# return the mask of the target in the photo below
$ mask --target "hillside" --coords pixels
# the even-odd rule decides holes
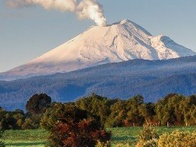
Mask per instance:
[[[77,98],[88,95],[94,92],[97,94],[111,98],[121,98],[126,99],[135,95],[140,94],[144,96],[146,102],[150,101],[154,102],[161,98],[169,93],[178,93],[186,95],[196,94],[196,55],[191,57],[186,57],[177,59],[163,60],[143,60],[139,59],[117,63],[106,64],[67,73],[62,73],[46,76],[42,76],[34,77],[26,79],[11,81],[0,81],[0,103],[2,107],[9,109],[14,109],[19,108],[23,109],[26,102],[33,94],[42,92],[46,93],[52,97],[54,101],[59,101],[64,102],[69,101],[73,101]]]

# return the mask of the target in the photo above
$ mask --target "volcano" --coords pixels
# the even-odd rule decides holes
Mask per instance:
[[[143,28],[137,24],[129,20],[122,20],[122,21],[109,25],[103,27],[99,26],[92,26],[86,31],[74,38],[50,51],[35,59],[26,64],[22,65],[4,73],[0,74],[0,79],[12,79],[35,76],[40,75],[45,75],[57,73],[61,73],[68,72],[107,63],[119,62],[136,59],[155,60],[162,60],[181,57],[187,56],[191,56],[196,54],[195,52],[187,48],[176,43],[168,37],[163,35],[153,36],[147,31]]]

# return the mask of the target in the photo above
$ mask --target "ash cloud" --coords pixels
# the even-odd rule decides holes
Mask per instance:
[[[81,19],[90,19],[94,21],[97,25],[101,26],[105,26],[106,24],[106,19],[103,12],[103,8],[102,5],[95,0],[55,0],[8,0],[7,5],[12,8],[19,8],[33,6],[41,6],[46,9],[48,10],[52,9],[56,9],[61,11],[64,12],[69,11],[77,14],[77,16]]]

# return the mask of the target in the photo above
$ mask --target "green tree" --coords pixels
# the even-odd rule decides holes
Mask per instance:
[[[188,110],[185,114],[185,119],[184,117],[186,125],[186,126],[191,125],[196,125],[196,106],[194,105],[192,105],[189,110],[189,112]]]
[[[192,95],[192,96],[187,97],[183,104],[183,109],[184,119],[186,126],[191,125],[196,125],[196,95]]]
[[[125,105],[126,105],[127,114],[127,118],[131,125],[132,123],[133,127],[135,125],[142,125],[144,123],[144,119],[145,120],[143,115],[147,112],[146,107],[144,102],[144,98],[140,95],[136,96],[134,96],[134,97],[127,100]]]
[[[123,101],[119,99],[120,100],[118,100],[110,106],[110,112],[111,112],[109,116],[107,118],[105,124],[106,127],[113,127],[122,126],[124,123],[125,118],[126,120],[126,112],[125,105],[125,101]]]
[[[64,105],[61,103],[52,103],[50,107],[48,108],[47,108],[40,121],[40,126],[45,129],[51,131],[58,120],[59,117],[63,116],[65,109]]]
[[[161,125],[165,125],[169,123],[170,124],[184,124],[184,115],[183,110],[185,98],[184,96],[175,94],[170,94],[165,97],[157,102],[155,106],[155,110],[157,117],[161,124]]]
[[[51,99],[47,94],[43,93],[41,94],[36,94],[31,97],[27,102],[26,104],[26,108],[27,112],[31,113],[32,114],[40,114],[44,112],[46,108],[50,106],[51,102]]]
[[[140,114],[144,117],[145,121],[145,124],[148,125],[156,125],[157,123],[156,115],[155,110],[155,104],[150,102],[149,103],[145,104],[147,103],[143,103],[139,108]]]
[[[0,106],[0,138],[2,138],[3,130],[1,123],[2,125],[2,119],[4,115],[4,111]],[[5,147],[5,145],[3,141],[0,141],[0,147]]]
[[[19,109],[16,109],[16,110],[12,112],[13,117],[16,121],[16,123],[17,129],[21,129],[23,124],[25,120],[25,116],[26,117],[23,111]]]
[[[40,126],[39,125],[35,123],[33,119],[29,118],[28,119],[27,117],[22,125],[22,129],[36,129]]]
[[[43,93],[39,94],[36,94],[31,97],[27,102],[26,104],[26,108],[27,112],[25,121],[23,125],[22,126],[23,129],[28,128],[28,129],[32,129],[39,128],[40,121],[42,117],[43,114],[48,107],[50,107],[51,103],[51,99],[47,94]],[[22,121],[17,122],[19,123]]]
[[[50,108],[48,108],[41,119],[40,123],[41,127],[42,127],[50,131],[52,130],[55,124],[59,122],[59,120],[65,119],[69,120],[69,119],[73,120],[74,119],[76,121],[80,120],[84,118],[90,117],[90,114],[87,113],[82,113],[87,111],[83,110],[82,110],[78,108],[72,103],[64,103],[66,104],[58,103],[53,103]],[[88,116],[86,115],[88,114]]]
[[[85,97],[80,99],[75,102],[76,106],[81,109],[84,110],[88,111],[90,113],[99,117],[100,119],[101,124],[104,125],[106,120],[110,113],[110,103],[108,99],[104,97],[102,97],[93,93],[93,94],[88,97]]]

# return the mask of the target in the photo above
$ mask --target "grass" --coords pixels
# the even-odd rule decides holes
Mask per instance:
[[[111,141],[112,147],[115,147],[116,144],[122,144],[122,146],[125,146],[129,144],[129,146],[134,146],[136,144],[137,140],[138,137],[143,128],[141,127],[124,127],[120,128],[110,128],[106,130],[113,132],[112,133],[112,143]],[[196,126],[191,126],[193,127],[155,127],[156,132],[160,135],[167,132],[168,133],[170,133],[174,131],[174,130],[185,131],[189,131],[191,132],[196,131]]]
[[[45,142],[46,143],[49,133],[46,131],[42,129],[38,129],[34,130],[8,130],[3,133],[3,137],[0,139],[5,143],[6,147],[38,147],[44,147]]]
[[[9,130],[5,131],[2,138],[1,139],[6,145],[6,147],[44,147],[44,145],[47,141],[47,140],[49,133],[46,131],[42,129],[37,129],[39,130]],[[134,146],[137,141],[138,136],[142,130],[142,127],[121,127],[117,128],[108,128],[107,130],[112,132],[112,147],[115,147],[117,143],[118,144],[121,144],[121,147],[125,147]],[[196,126],[194,127],[155,127],[155,130],[159,133],[157,134],[162,134],[166,132],[170,133],[174,131],[174,130],[185,131],[189,131],[191,132],[196,131]]]
[[[113,132],[112,133],[112,146],[115,146],[115,144],[119,144],[120,143],[125,144],[129,143],[130,144],[135,144],[135,143],[137,139],[138,135],[142,129],[141,127],[121,127],[119,128],[110,128],[106,130]]]

